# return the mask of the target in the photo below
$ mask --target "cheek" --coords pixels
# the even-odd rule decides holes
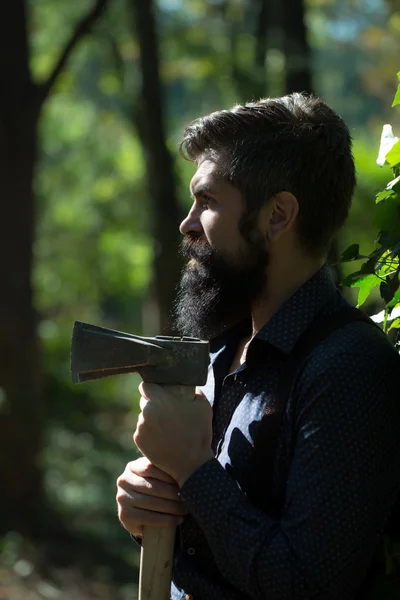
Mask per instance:
[[[203,213],[201,218],[203,231],[210,245],[216,249],[235,249],[240,242],[241,238],[239,230],[239,219],[235,219],[233,214],[222,215],[215,211],[208,210]]]
[[[214,247],[219,240],[219,236],[221,235],[220,230],[221,228],[219,223],[219,219],[218,215],[209,210],[205,210],[201,216],[201,224],[206,238],[209,244]]]

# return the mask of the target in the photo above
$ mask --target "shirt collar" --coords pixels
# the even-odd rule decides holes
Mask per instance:
[[[212,363],[225,348],[235,343],[246,335],[251,333],[252,327],[251,317],[248,317],[231,328],[225,331],[210,341],[210,359]]]
[[[254,338],[270,343],[285,353],[289,353],[300,336],[312,322],[316,316],[334,302],[338,295],[334,282],[327,264],[325,263],[322,268],[301,286],[279,309],[257,334]]]

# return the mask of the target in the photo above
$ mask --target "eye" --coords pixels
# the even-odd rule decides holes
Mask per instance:
[[[206,195],[202,195],[200,198],[200,201],[202,205],[202,208],[206,209],[209,208],[209,205],[214,202],[214,198],[211,197]]]

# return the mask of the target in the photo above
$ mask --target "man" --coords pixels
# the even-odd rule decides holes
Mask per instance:
[[[331,241],[347,218],[355,183],[350,134],[341,118],[318,98],[294,94],[282,98],[268,99],[208,115],[186,128],[182,148],[198,168],[191,182],[193,205],[180,228],[183,235],[183,255],[189,260],[182,277],[176,309],[176,323],[181,333],[211,340],[209,379],[192,403],[180,404],[167,390],[153,384],[141,384],[141,412],[133,440],[145,457],[129,463],[118,481],[119,520],[128,531],[139,538],[143,525],[179,525],[171,593],[171,599],[218,600],[224,599],[281,600],[314,598],[342,600],[353,599],[361,586],[398,491],[400,479],[399,454],[400,408],[396,386],[398,355],[381,333],[369,323],[357,322],[338,329],[318,345],[296,377],[287,405],[272,470],[271,492],[279,508],[274,514],[260,508],[248,492],[252,466],[252,451],[261,417],[267,413],[288,355],[301,334],[318,316],[331,314],[347,304],[334,285],[325,261]],[[257,474],[262,487],[268,465]]]

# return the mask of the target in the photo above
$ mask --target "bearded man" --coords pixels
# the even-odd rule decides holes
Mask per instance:
[[[342,119],[318,98],[295,94],[280,98],[263,100],[206,115],[186,129],[181,149],[198,167],[190,185],[193,204],[180,229],[184,237],[182,251],[188,262],[182,277],[176,307],[176,325],[180,333],[210,340],[210,366],[207,384],[199,390],[193,402],[180,406],[165,388],[141,383],[141,409],[134,440],[144,457],[129,463],[117,483],[120,522],[139,539],[143,525],[179,525],[176,544],[171,599],[234,600],[355,599],[368,569],[398,491],[400,479],[399,452],[400,408],[396,385],[398,354],[378,329],[365,322],[353,322],[334,331],[314,349],[296,377],[287,402],[272,465],[259,465],[256,475],[261,489],[268,471],[272,473],[271,492],[277,511],[261,508],[249,492],[254,445],[261,418],[267,414],[287,358],[302,333],[320,316],[328,317],[348,304],[335,287],[326,262],[331,241],[347,219],[355,184],[355,172],[349,132]]]

